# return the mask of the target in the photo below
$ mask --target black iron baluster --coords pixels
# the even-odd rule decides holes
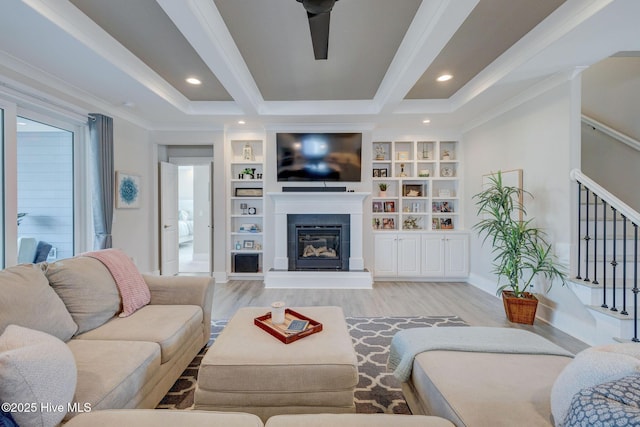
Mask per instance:
[[[603,238],[601,239],[603,243],[603,302],[601,306],[603,308],[608,308],[606,291],[607,289],[607,275],[606,270],[607,256],[607,252],[606,248],[607,244],[607,226],[606,228],[607,205],[606,201],[602,200],[603,204],[602,215],[603,213]]]
[[[581,202],[582,184],[578,181],[578,231],[577,260],[578,260],[577,265],[578,271],[575,279],[581,279],[581,268],[582,264],[581,255],[581,242],[580,242],[582,234],[581,219],[581,215],[582,207]]]
[[[585,282],[590,282],[588,270],[589,254],[589,242],[590,238],[589,233],[589,196],[591,190],[587,189],[586,194],[586,220],[585,227],[586,233],[584,237],[585,243],[585,266],[586,276],[584,279]]]
[[[612,304],[611,311],[618,311],[616,304],[616,276],[618,263],[617,262],[617,210],[611,206],[611,210],[613,211],[613,243],[612,247],[613,253],[611,264],[612,268]]]
[[[634,285],[633,289],[634,299],[634,336],[632,341],[639,342],[638,337],[638,291],[639,293],[638,284],[638,225],[633,222],[634,230]]]
[[[598,263],[597,258],[597,226],[598,222],[597,215],[598,201],[598,197],[594,192],[594,215],[593,226],[594,224],[593,233],[593,249],[594,253],[593,274],[594,278],[592,282],[594,284],[599,284],[597,277],[597,267]]]
[[[622,259],[623,265],[623,275],[622,279],[623,287],[623,298],[622,309],[621,314],[628,315],[626,308],[627,306],[626,302],[627,298],[626,299],[627,277],[627,218],[621,214],[623,221],[623,261]]]

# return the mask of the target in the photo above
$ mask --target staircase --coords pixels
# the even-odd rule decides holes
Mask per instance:
[[[638,331],[638,294],[639,290],[638,265],[638,225],[640,225],[640,214],[578,170],[572,170],[571,177],[576,183],[578,195],[577,242],[577,260],[575,268],[567,284],[592,313],[596,323],[599,342],[614,341],[630,341],[639,342]]]

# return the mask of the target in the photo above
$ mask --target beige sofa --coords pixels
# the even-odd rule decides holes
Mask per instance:
[[[465,328],[428,328],[432,330],[407,333],[401,338],[393,338],[391,354],[400,347],[410,357],[396,364],[401,358],[390,357],[391,365],[401,367],[393,375],[404,377],[402,367],[410,367],[410,375],[403,384],[403,391],[408,404],[414,414],[428,414],[446,418],[459,427],[510,426],[520,425],[537,426],[610,425],[615,420],[615,425],[637,425],[640,418],[640,397],[640,346],[636,343],[620,343],[587,348],[573,357],[570,353],[533,333],[512,328],[469,327]]]
[[[0,335],[0,400],[4,402],[18,401],[20,389],[13,386],[2,376],[23,368],[36,370],[41,361],[47,369],[43,376],[58,388],[72,376],[74,384],[50,394],[53,398],[65,395],[72,386],[71,406],[65,405],[66,421],[78,412],[117,408],[154,408],[209,339],[213,281],[210,277],[183,277],[143,276],[151,295],[151,302],[128,317],[118,317],[121,307],[120,297],[112,276],[101,262],[93,258],[80,256],[50,264],[25,264],[0,271],[0,334],[10,325],[18,325],[27,329],[15,329],[10,336]],[[77,371],[55,378],[56,370],[64,371],[64,364],[53,357],[58,353],[63,360],[69,351]],[[56,421],[56,416],[46,409],[34,415]],[[24,400],[30,402],[47,393],[35,394]],[[28,330],[46,334],[29,338]],[[33,384],[27,384],[22,391],[32,393]],[[17,420],[27,414],[13,412]],[[37,418],[38,425],[49,425]],[[27,426],[35,420],[26,418]],[[58,343],[64,343],[64,348],[59,348]],[[39,348],[46,341],[48,346]],[[19,366],[23,360],[26,366]]]
[[[206,427],[329,427],[337,426],[350,427],[454,427],[452,423],[442,418],[430,416],[416,416],[381,414],[312,414],[290,415],[277,415],[269,418],[265,424],[255,414],[226,412],[196,411],[136,410],[132,411],[122,410],[111,410],[82,414],[73,418],[65,427],[87,427],[91,426],[112,427],[128,426],[145,427],[171,427],[175,426]]]
[[[495,328],[469,327],[465,328],[430,328],[423,332],[416,331],[411,340],[423,339],[430,348],[415,355],[407,381],[402,383],[403,393],[413,414],[428,414],[446,418],[459,427],[484,426],[554,426],[550,395],[554,383],[560,374],[573,360],[573,355],[532,332],[510,328]],[[396,344],[401,341],[394,337],[392,355]]]

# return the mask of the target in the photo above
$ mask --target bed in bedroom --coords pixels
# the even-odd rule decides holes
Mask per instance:
[[[193,220],[191,215],[189,211],[184,210],[180,210],[178,216],[179,240],[179,244],[182,245],[193,241]]]

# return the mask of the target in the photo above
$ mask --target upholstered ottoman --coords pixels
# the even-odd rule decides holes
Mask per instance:
[[[294,310],[323,324],[323,330],[287,345],[253,324],[254,319],[267,313],[269,308],[241,308],[232,318],[203,358],[199,371],[195,399],[195,409],[254,413],[264,421],[273,415],[282,414],[317,413],[342,413],[355,412],[354,389],[358,381],[357,359],[341,307],[302,307]]]

